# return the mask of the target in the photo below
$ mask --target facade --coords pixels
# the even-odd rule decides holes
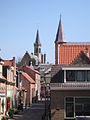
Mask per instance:
[[[7,80],[3,75],[3,71],[2,70],[4,62],[5,61],[0,58],[0,115],[3,114],[5,114],[6,108],[6,86]]]
[[[83,116],[87,117],[90,116],[90,43],[70,43],[66,42],[64,34],[63,29],[61,18],[60,19],[59,25],[56,37],[55,46],[55,65],[52,66],[51,73],[51,81],[50,85],[51,93],[51,120],[57,120],[76,119],[79,115],[79,117]]]
[[[34,99],[40,100],[40,86],[41,88],[40,83],[40,73],[38,71],[34,70],[34,68],[29,67],[31,66],[25,65],[21,67],[20,66],[19,70],[22,71],[26,73],[34,80],[35,84],[35,94],[36,98]]]
[[[12,60],[4,60],[3,69],[3,75],[7,80],[8,81],[7,84],[6,88],[7,96],[6,94],[7,98],[7,110],[9,110],[13,108],[13,107],[17,107],[16,102],[16,96],[17,92],[16,85],[16,63],[15,58],[14,56]]]
[[[51,68],[52,64],[40,64],[40,71],[39,69],[40,73],[40,77],[41,89],[41,96],[44,97],[45,97],[45,92],[47,86],[47,90],[49,90],[49,88],[51,77]]]
[[[46,64],[46,54],[42,54],[42,49],[41,51],[42,46],[40,42],[39,33],[38,29],[37,31],[36,38],[34,45],[34,55],[35,55],[39,58],[39,62],[43,64]]]
[[[22,101],[21,101],[23,105],[23,107],[28,106],[30,106],[32,104],[33,100],[35,97],[35,82],[28,74],[24,72],[20,72],[19,76],[20,74],[19,78],[20,77],[22,84],[21,88],[23,91],[23,87],[25,89],[26,93],[24,91],[24,96],[22,96]]]

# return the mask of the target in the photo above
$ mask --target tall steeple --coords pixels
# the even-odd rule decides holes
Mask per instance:
[[[63,26],[61,18],[61,14],[60,16],[60,20],[57,33],[55,43],[58,42],[58,43],[62,43],[66,42],[65,35],[64,36]]]
[[[39,59],[40,63],[41,61],[41,45],[39,36],[39,32],[37,28],[36,39],[34,45],[34,55],[36,55]]]
[[[65,37],[64,34],[62,22],[61,18],[61,14],[60,17],[60,19],[58,28],[55,42],[55,64],[58,64],[59,62],[59,50],[60,44],[66,43]]]
[[[41,45],[39,36],[39,32],[37,28],[36,40],[35,42],[37,45]]]

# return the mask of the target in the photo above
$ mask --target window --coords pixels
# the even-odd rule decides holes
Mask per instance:
[[[75,116],[90,116],[90,98],[75,98]]]
[[[71,97],[67,97],[66,100],[66,117],[74,117],[74,99]]]
[[[76,71],[75,77],[76,79],[76,81],[80,82],[85,81],[85,71]]]
[[[36,53],[38,53],[38,48],[36,48]]]
[[[67,119],[71,118],[75,118],[77,116],[90,116],[90,97],[66,97],[65,101],[66,99],[65,103],[65,107],[66,115],[65,113],[66,118],[69,118]]]
[[[68,70],[70,71],[66,71],[66,80],[69,81],[75,81],[75,71],[73,70]]]
[[[39,53],[41,53],[41,48],[39,48]]]
[[[87,71],[87,81],[90,81],[90,71]]]
[[[74,70],[69,70],[67,71],[66,72],[66,81],[75,81],[80,82],[85,81],[85,71],[83,70],[76,70],[78,71]],[[88,77],[90,78],[90,73]]]

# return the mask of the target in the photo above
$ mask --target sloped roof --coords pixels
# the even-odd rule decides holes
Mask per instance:
[[[4,65],[2,66],[7,66],[11,67],[13,65],[12,60],[4,60]]]
[[[34,69],[27,65],[24,66],[29,69],[30,70],[31,70],[36,73],[39,74],[40,74],[38,71]]]
[[[89,60],[90,58],[90,44],[89,43],[87,44],[82,44],[78,43],[80,44],[76,44],[72,43],[74,44],[68,44],[70,43],[66,44],[68,43],[64,44],[61,44],[59,48],[59,64],[72,64],[72,63],[77,57],[80,53],[82,50],[84,54],[87,55],[87,50],[86,50],[88,47]]]
[[[35,44],[40,45],[41,45],[40,40],[38,28],[37,30],[36,39]]]
[[[16,65],[15,61],[15,57],[12,58],[14,59],[8,60],[4,60],[4,62],[3,66],[10,66],[8,67],[14,66],[15,63]]]
[[[37,56],[33,54],[30,54],[27,50],[19,63],[18,61],[17,67],[18,66],[19,67],[23,65],[28,64],[29,66],[30,63],[28,62],[32,61],[30,60],[34,58],[36,62],[37,65],[39,61],[39,60]]]
[[[64,33],[63,28],[61,17],[60,15],[60,20],[57,33],[55,42],[61,43],[66,42]]]
[[[51,83],[60,83],[64,82],[63,79],[64,81],[63,75],[64,77],[63,73],[64,75],[63,68],[65,69],[66,67],[68,71],[68,68],[78,68],[76,69],[80,68],[85,69],[85,68],[90,69],[90,64],[80,64],[82,65],[78,64],[65,64],[59,65],[61,64],[55,64],[57,65],[53,65],[51,69]]]
[[[31,83],[34,84],[35,82],[27,73],[23,72],[22,71],[22,75]]]
[[[78,53],[78,55],[72,63],[72,64],[76,65],[74,64],[90,64],[90,60],[88,56],[82,51],[81,51],[79,55]]]

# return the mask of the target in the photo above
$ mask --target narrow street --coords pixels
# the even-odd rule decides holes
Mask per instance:
[[[39,103],[35,103],[31,106],[33,107],[28,108],[30,109],[24,110],[25,111],[18,113],[20,114],[14,115],[14,118],[9,120],[42,120],[42,115],[43,115],[45,110],[45,106],[44,102],[37,102]]]

